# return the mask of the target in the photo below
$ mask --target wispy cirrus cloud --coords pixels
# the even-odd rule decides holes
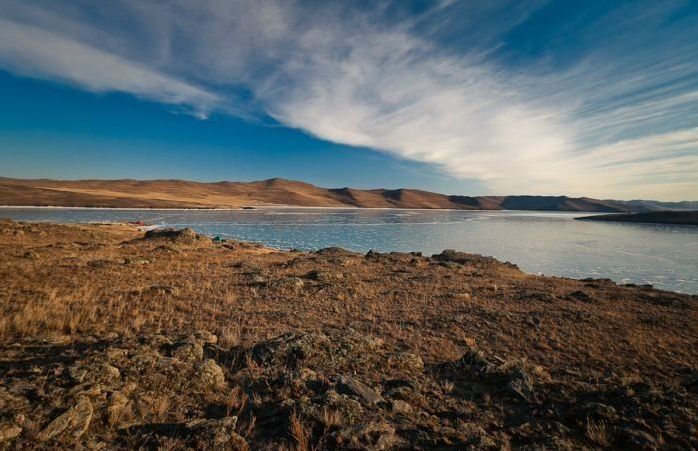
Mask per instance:
[[[666,26],[683,2],[640,2],[636,5],[620,7],[574,31],[586,50],[558,65],[553,51],[512,63],[508,34],[547,3],[539,1],[513,5],[500,0],[483,5],[444,1],[415,14],[395,15],[396,4],[382,3],[373,11],[359,11],[337,4],[322,4],[293,1],[191,1],[147,2],[124,0],[97,7],[79,0],[59,10],[53,2],[38,0],[30,6],[10,0],[0,0],[7,18],[0,25],[0,65],[23,74],[66,81],[93,91],[119,91],[173,105],[186,105],[202,117],[213,111],[242,115],[269,115],[284,125],[301,129],[324,140],[385,151],[401,158],[429,163],[456,177],[482,180],[491,192],[561,193],[607,197],[640,197],[687,198],[698,192],[698,141],[695,130],[698,125],[698,39],[692,39],[685,22]],[[230,92],[242,88],[252,93],[244,102]]]
[[[66,82],[73,84],[94,92],[105,92],[114,91],[127,93],[158,102],[186,107],[197,117],[204,118],[215,108],[222,103],[222,98],[216,94],[158,72],[147,67],[36,27],[17,23],[0,18],[0,62],[3,66],[20,74]]]

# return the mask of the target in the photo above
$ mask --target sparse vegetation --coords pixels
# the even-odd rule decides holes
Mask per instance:
[[[624,287],[607,280],[575,280],[528,275],[493,259],[450,251],[433,258],[407,253],[361,255],[336,248],[311,253],[276,251],[252,243],[215,242],[190,232],[148,235],[128,226],[65,226],[1,221],[0,230],[0,445],[3,449],[46,448],[246,449],[409,448],[660,448],[695,448],[698,419],[698,321],[696,297],[640,287]]]

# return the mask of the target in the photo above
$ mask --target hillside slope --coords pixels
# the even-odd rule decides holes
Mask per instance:
[[[682,209],[693,202],[667,203],[651,201],[633,201],[629,202],[560,196],[470,196],[448,195],[413,189],[379,189],[365,190],[350,188],[327,189],[307,183],[277,178],[252,182],[219,182],[207,183],[178,180],[89,180],[63,181],[44,179],[33,180],[0,178],[0,206],[34,206],[150,208],[238,208],[244,206],[260,206],[281,205],[311,207],[411,208],[420,209],[448,209],[576,211],[612,213],[643,212],[659,209]]]

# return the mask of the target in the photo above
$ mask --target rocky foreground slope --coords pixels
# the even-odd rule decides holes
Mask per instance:
[[[7,449],[406,449],[579,449],[583,448],[688,449],[698,446],[698,325],[696,297],[642,287],[620,286],[608,280],[575,280],[528,275],[494,259],[450,251],[431,257],[414,254],[358,254],[332,248],[312,253],[277,251],[245,242],[216,242],[187,230],[143,233],[125,226],[65,226],[0,222],[0,309],[0,448]]]

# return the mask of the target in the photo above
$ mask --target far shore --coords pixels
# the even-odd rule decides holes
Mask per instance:
[[[68,210],[93,210],[126,211],[250,211],[268,209],[328,210],[362,210],[371,211],[375,210],[416,211],[439,211],[472,212],[500,213],[505,212],[538,213],[542,213],[576,215],[594,215],[598,213],[591,211],[567,211],[533,210],[503,209],[494,210],[490,209],[471,209],[467,210],[448,208],[414,208],[392,207],[364,207],[342,206],[305,206],[293,205],[275,204],[273,205],[255,205],[240,207],[223,207],[219,208],[199,207],[178,208],[142,207],[86,207],[64,206],[47,206],[25,205],[21,206],[11,205],[0,205],[0,209],[45,209]]]
[[[581,220],[596,221],[635,223],[668,224],[666,225],[688,225],[693,226],[698,225],[698,211],[658,211],[656,212],[651,212],[628,214],[608,214],[587,216],[575,218]]]

